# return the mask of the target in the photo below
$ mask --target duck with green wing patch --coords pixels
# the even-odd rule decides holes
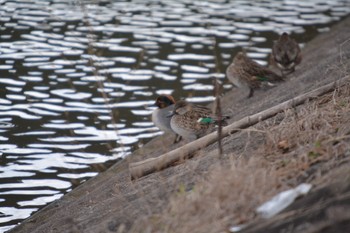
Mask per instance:
[[[206,107],[190,103],[184,100],[179,100],[175,105],[173,113],[168,117],[171,117],[170,125],[174,132],[175,132],[184,138],[188,140],[194,140],[199,138],[212,131],[221,120],[222,125],[227,125],[226,120],[230,118],[227,116],[222,116],[220,121],[218,118],[212,111],[212,110]]]
[[[249,89],[248,99],[254,95],[254,90],[262,87],[269,86],[274,86],[276,82],[284,81],[283,78],[267,68],[262,66],[248,57],[244,52],[239,52],[234,58],[232,63],[227,67],[226,74],[229,81],[239,88],[245,88]]]

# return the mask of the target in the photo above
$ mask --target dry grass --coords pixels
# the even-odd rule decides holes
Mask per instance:
[[[277,193],[301,182],[308,182],[318,185],[322,177],[328,173],[350,154],[350,85],[346,86],[297,108],[291,109],[257,125],[250,133],[260,134],[263,132],[265,140],[248,156],[235,157],[234,154],[229,155],[230,166],[215,165],[208,178],[197,184],[194,189],[188,192],[180,188],[177,194],[172,197],[167,208],[160,214],[145,217],[135,222],[130,232],[226,232],[230,226],[248,222],[257,217],[254,211],[256,207]],[[253,135],[249,140],[254,140]]]

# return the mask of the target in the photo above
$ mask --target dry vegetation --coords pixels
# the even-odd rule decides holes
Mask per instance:
[[[191,191],[187,192],[179,187],[178,193],[171,198],[168,206],[161,214],[147,216],[137,221],[129,232],[228,232],[229,226],[246,223],[259,217],[255,214],[255,208],[280,191],[293,187],[302,182],[313,183],[316,187],[320,186],[324,175],[331,173],[333,168],[347,160],[350,154],[350,85],[348,84],[328,94],[294,109],[290,109],[276,116],[249,129],[249,133],[263,135],[264,140],[255,150],[249,150],[249,155],[239,156],[232,154],[226,155],[230,164],[213,166],[208,178],[197,184]]]

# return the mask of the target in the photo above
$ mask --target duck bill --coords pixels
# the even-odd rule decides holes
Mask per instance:
[[[153,107],[159,107],[159,104],[156,102],[158,101],[154,102],[154,103],[150,105]]]

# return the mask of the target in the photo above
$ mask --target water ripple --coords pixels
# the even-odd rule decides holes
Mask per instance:
[[[0,83],[6,84],[9,85],[20,86],[24,86],[26,83],[22,81],[18,81],[8,78],[0,78]]]
[[[60,89],[58,90],[52,90],[51,93],[60,97],[75,100],[80,100],[88,98],[92,96],[92,94],[88,93],[77,93],[76,90],[68,89]]]
[[[11,111],[1,111],[0,114],[3,116],[14,116],[19,117],[23,119],[32,120],[37,120],[42,118],[42,116],[38,116],[32,115],[19,111],[13,110],[9,110]],[[19,100],[18,98],[14,98],[10,96],[7,97],[10,99]],[[20,99],[22,99],[21,97]]]
[[[36,187],[41,188],[45,187],[46,188],[52,188],[57,190],[62,189],[66,189],[70,187],[71,187],[71,183],[66,181],[54,179],[44,179],[38,180],[28,179],[24,179],[20,182],[11,184],[0,184],[0,189],[3,189],[8,188],[6,189],[15,188],[27,188],[29,187],[34,188]]]
[[[39,148],[49,148],[65,150],[78,150],[87,148],[91,144],[81,144],[77,145],[65,144],[67,145],[59,144],[41,144],[37,143],[35,144],[31,144],[27,145],[30,147]],[[75,141],[73,137],[73,139],[70,138],[69,140],[71,141]],[[48,141],[50,141],[49,139]]]
[[[171,60],[177,60],[175,61],[182,60],[197,60],[195,61],[202,60],[213,60],[214,58],[213,56],[209,55],[192,54],[171,54],[167,57]]]
[[[48,196],[44,196],[32,199],[33,200],[23,201],[18,202],[18,205],[22,207],[29,206],[33,207],[34,206],[42,206],[53,201],[58,199],[64,195],[62,194],[55,194],[57,195]]]
[[[24,219],[28,217],[34,212],[38,210],[38,208],[24,208],[6,207],[0,207],[0,212],[2,213],[6,213],[6,215],[0,216],[0,223],[4,223],[9,222],[13,220],[20,219]],[[3,229],[7,229],[6,227]]]

